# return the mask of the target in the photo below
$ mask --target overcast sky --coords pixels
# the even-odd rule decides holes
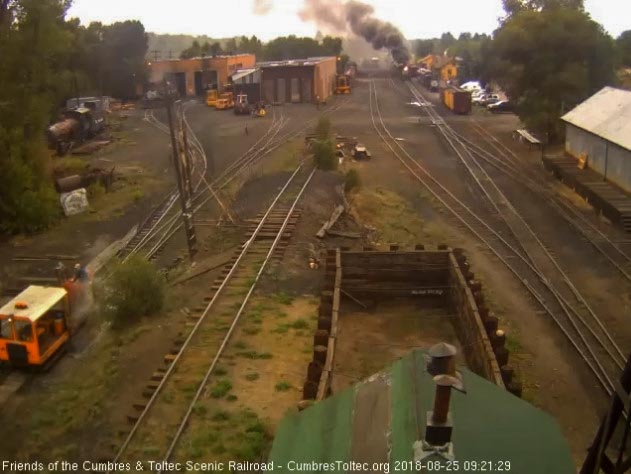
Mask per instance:
[[[159,33],[180,33],[196,35],[205,34],[212,37],[226,37],[255,34],[265,40],[279,36],[291,34],[313,36],[318,28],[297,18],[304,0],[257,0],[261,4],[272,4],[272,9],[265,15],[256,15],[253,8],[254,0],[129,0],[74,0],[69,15],[79,17],[84,24],[93,21],[108,23],[128,19],[139,19],[148,31]],[[375,7],[377,16],[398,26],[408,39],[440,36],[441,32],[450,31],[456,36],[464,31],[490,33],[496,28],[498,17],[502,15],[501,0],[365,0]],[[586,8],[595,20],[603,24],[606,30],[615,37],[625,30],[631,28],[631,0],[585,0]]]

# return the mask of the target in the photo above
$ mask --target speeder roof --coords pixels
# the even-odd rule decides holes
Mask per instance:
[[[12,315],[18,317],[28,318],[32,321],[36,321],[52,307],[67,295],[67,291],[63,288],[57,287],[48,287],[32,285],[24,290],[1,308],[0,309],[0,315],[5,316]],[[23,303],[27,306],[22,309],[15,307],[18,303]]]

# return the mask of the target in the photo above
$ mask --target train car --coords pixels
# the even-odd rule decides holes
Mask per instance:
[[[450,86],[440,90],[441,101],[445,104],[445,106],[457,114],[467,114],[471,113],[472,106],[471,93],[465,90]]]

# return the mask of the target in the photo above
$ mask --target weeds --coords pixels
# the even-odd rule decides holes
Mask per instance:
[[[259,379],[259,374],[255,372],[251,373],[249,373],[245,375],[245,379],[249,381],[254,381]]]
[[[223,379],[218,381],[213,388],[210,393],[213,398],[223,398],[232,388],[232,383],[227,379]]]
[[[294,387],[289,383],[285,381],[279,381],[275,386],[275,390],[279,392],[284,392],[289,390]]]

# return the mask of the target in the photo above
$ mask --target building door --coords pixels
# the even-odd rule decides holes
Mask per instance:
[[[185,73],[169,73],[165,75],[165,80],[171,84],[169,85],[176,90],[180,97],[186,97],[186,78]]]
[[[302,80],[302,101],[305,102],[309,103],[313,101],[312,92],[312,83],[311,78],[305,78],[303,79]]]
[[[286,102],[286,82],[285,78],[280,78],[278,79],[277,80],[277,102],[282,103]]]
[[[262,89],[263,97],[264,102],[271,103],[275,102],[274,89],[274,79],[267,79],[263,81],[263,85]]]
[[[290,88],[291,102],[295,103],[300,101],[301,96],[300,91],[300,82],[298,78],[292,78],[290,81]]]
[[[198,97],[204,95],[203,75],[202,71],[195,71],[194,76],[194,81],[195,93]]]

